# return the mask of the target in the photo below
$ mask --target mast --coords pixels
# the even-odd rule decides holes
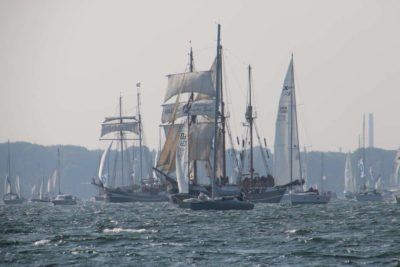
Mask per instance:
[[[216,79],[216,94],[215,105],[214,126],[214,156],[213,163],[212,195],[212,199],[216,198],[215,197],[215,183],[217,172],[217,164],[218,138],[218,115],[219,107],[221,82],[220,81],[221,77],[219,76],[221,75],[220,70],[221,64],[220,59],[221,61],[220,54],[220,33],[221,27],[219,23],[218,25],[217,50],[217,58]]]
[[[61,188],[60,190],[61,185],[61,181],[60,183],[61,178],[60,165],[60,150],[58,147],[57,152],[57,167],[58,183],[58,190],[60,195],[61,193]]]
[[[123,155],[124,151],[123,142],[123,133],[121,129],[120,131],[120,138],[121,156],[121,177],[122,187],[124,184],[124,159]],[[121,125],[123,123],[122,114],[122,98],[120,94],[119,105],[120,121]]]
[[[226,143],[225,139],[226,125],[225,126],[226,121],[225,112],[224,113],[225,108],[225,104],[223,100],[223,92],[222,65],[222,57],[221,53],[222,47],[220,47],[219,57],[220,57],[219,61],[220,75],[220,94],[221,108],[221,112],[222,140],[222,165],[223,163],[222,170],[222,175],[224,180],[226,177],[226,152],[225,154],[226,148]]]
[[[324,154],[325,153],[321,152],[321,193],[325,192],[324,191]]]
[[[289,129],[290,135],[289,133],[290,140],[289,145],[290,143],[290,194],[292,190],[293,172],[293,94],[294,84],[292,84],[292,86],[290,89],[290,115],[289,119],[290,121],[289,125]],[[292,81],[293,79],[293,64],[291,69],[292,75]],[[293,63],[293,53],[292,55],[292,65]]]
[[[12,195],[13,193],[13,192],[11,184],[11,162],[10,147],[10,142],[8,139],[8,161],[7,165],[8,171],[7,169],[8,175],[8,183],[10,183],[10,189]]]
[[[197,184],[197,162],[195,159],[193,162],[193,176],[194,174],[193,180],[193,184]],[[194,70],[194,60],[192,46],[190,49],[190,72],[193,72]],[[192,116],[191,117],[191,122],[189,122],[188,125],[192,122],[195,122],[196,118],[196,116],[194,115]],[[188,178],[190,179],[190,158],[189,156],[188,176],[189,174]],[[189,141],[189,136],[190,130],[188,127],[188,143]],[[188,155],[190,155],[190,150],[188,150]],[[192,98],[193,96],[193,92],[191,96]]]
[[[253,120],[252,101],[252,96],[251,85],[252,87],[251,80],[251,65],[249,65],[248,68],[248,72],[249,92],[249,103],[246,114],[246,118],[249,123],[250,131],[250,175],[251,183],[253,180],[254,173],[253,160]]]
[[[141,183],[143,178],[142,173],[142,126],[140,108],[140,83],[137,83],[137,93],[138,117],[139,135],[139,148],[140,166],[140,175]]]

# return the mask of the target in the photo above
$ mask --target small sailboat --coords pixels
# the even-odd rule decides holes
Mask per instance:
[[[389,190],[394,196],[398,204],[399,202],[400,204],[400,147],[399,147],[396,153],[395,157],[393,161],[393,167],[392,172],[390,177],[390,181]]]
[[[34,187],[32,190],[32,197],[30,201],[31,202],[50,202],[49,196],[45,194],[45,187],[44,189],[45,184],[44,179],[44,175],[41,180],[40,186],[38,191],[35,184]]]
[[[7,168],[7,175],[5,179],[4,191],[3,200],[4,204],[20,204],[24,202],[24,200],[21,196],[19,178],[19,176],[16,176],[15,181],[15,190],[13,190],[13,187],[11,181],[11,162],[10,147],[10,143],[8,140],[8,147]]]
[[[58,186],[58,193],[55,198],[50,201],[55,205],[73,205],[77,204],[77,198],[71,194],[67,194],[61,193],[61,174],[60,169],[61,171],[60,156],[60,150],[58,147],[57,152],[57,169],[56,169],[54,182],[57,182]]]
[[[330,196],[320,194],[317,189],[311,189],[305,192],[302,186],[304,180],[302,177],[302,167],[300,155],[300,148],[298,132],[297,113],[297,106],[296,101],[294,77],[293,56],[292,56],[284,82],[279,103],[278,112],[276,123],[275,141],[274,148],[275,152],[274,157],[274,174],[279,184],[291,183],[289,189],[283,198],[281,202],[292,204],[325,204],[329,202]],[[301,186],[291,186],[294,180],[301,181]]]
[[[107,117],[102,124],[101,140],[106,141],[111,141],[101,157],[98,176],[91,182],[99,188],[100,194],[97,199],[103,199],[108,202],[158,202],[169,201],[165,191],[165,187],[160,180],[152,176],[151,167],[143,153],[143,133],[140,109],[140,82],[137,85],[137,116],[124,116],[122,112],[122,96],[119,100],[119,116],[113,117]],[[133,148],[128,147],[128,142],[133,141],[139,142],[139,155],[135,157]],[[109,161],[111,150],[113,144],[117,146],[112,163]],[[144,177],[144,168],[148,169],[148,176]],[[106,164],[108,172],[104,172]]]
[[[266,168],[267,176],[265,177],[261,177],[255,174],[255,171],[253,161],[253,128],[255,125],[255,117],[253,113],[252,98],[252,82],[251,67],[249,64],[248,69],[249,88],[248,99],[248,104],[245,115],[248,125],[250,143],[249,154],[249,174],[242,174],[241,184],[242,186],[242,190],[246,196],[248,200],[254,203],[279,203],[281,200],[286,190],[286,187],[275,187],[274,179],[269,171],[268,164],[266,158],[265,151],[261,149],[261,154],[263,158],[263,162]],[[242,153],[241,159],[242,157],[243,162],[245,158]],[[256,129],[259,142],[260,142],[258,132]],[[259,143],[260,149],[262,145]],[[241,152],[244,153],[245,151]]]
[[[351,160],[351,154],[349,151],[346,155],[345,167],[344,174],[344,194],[345,198],[350,199],[355,199],[356,187],[357,189],[355,177],[353,174],[353,170]]]
[[[366,166],[367,166],[366,162],[365,139],[365,114],[363,117],[363,131],[362,150],[362,154],[358,164],[359,170],[361,187],[360,187],[358,192],[355,195],[356,200],[359,202],[381,202],[384,200],[384,196],[380,190],[376,188],[370,187],[370,181],[372,184],[374,178],[372,174],[370,179],[368,178],[366,174]],[[371,169],[370,168],[370,173],[372,173]]]
[[[222,92],[222,70],[220,36],[220,25],[218,25],[217,56],[215,63],[215,80],[209,79],[208,88],[212,89],[211,94],[215,96],[211,101],[214,105],[212,123],[209,123],[207,128],[210,130],[209,139],[206,144],[213,143],[212,151],[213,153],[213,160],[211,182],[211,197],[202,192],[196,197],[185,199],[178,203],[179,207],[184,208],[188,208],[194,210],[249,210],[254,208],[254,204],[247,201],[241,196],[223,196],[219,197],[216,188],[216,183],[219,171],[222,169],[221,176],[222,178],[226,177],[225,170],[224,141],[223,134],[224,136],[225,119],[223,103],[221,98]],[[189,188],[188,165],[190,157],[190,145],[195,144],[202,139],[193,137],[188,126],[190,123],[190,114],[191,106],[186,109],[188,116],[180,130],[176,151],[176,174],[180,193],[189,193]],[[192,89],[197,87],[201,84],[192,83]],[[209,154],[204,157],[210,158]],[[196,83],[196,80],[191,81]]]

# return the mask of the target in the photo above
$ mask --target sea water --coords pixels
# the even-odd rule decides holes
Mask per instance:
[[[45,203],[28,203],[17,205],[0,205],[0,265],[5,266],[192,266],[355,266],[397,266],[400,261],[400,205],[393,203],[361,203],[343,200],[335,200],[326,205],[291,206],[276,204],[256,204],[253,211],[199,211],[183,210],[169,203],[128,203],[124,204],[83,202],[75,206],[55,206]]]

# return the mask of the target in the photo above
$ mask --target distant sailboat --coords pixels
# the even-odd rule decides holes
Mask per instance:
[[[384,197],[381,192],[373,187],[370,186],[370,182],[373,183],[373,178],[374,179],[373,175],[371,175],[371,179],[368,179],[366,172],[367,166],[366,162],[365,139],[365,114],[363,117],[363,131],[362,150],[362,154],[360,159],[359,160],[359,166],[358,164],[359,170],[361,187],[360,187],[358,192],[355,195],[356,200],[359,202],[380,202],[384,200]],[[371,169],[370,172],[371,174]]]
[[[58,193],[55,198],[50,201],[55,205],[73,205],[77,204],[77,198],[74,196],[70,194],[65,194],[61,192],[61,171],[60,154],[60,150],[58,147],[57,152],[57,168],[53,175],[54,179],[52,180],[53,182],[53,187],[56,183],[58,186]]]
[[[292,56],[285,79],[279,103],[278,113],[276,122],[276,126],[274,152],[274,175],[279,184],[290,184],[290,189],[284,197],[282,201],[292,204],[325,204],[329,202],[330,197],[328,196],[319,194],[317,190],[304,191],[302,185],[304,181],[302,177],[302,169],[300,155],[300,148],[298,132],[297,113],[297,106],[296,101],[294,77],[293,56]],[[300,186],[293,187],[292,185],[295,180],[299,181]]]
[[[393,161],[393,167],[392,172],[390,178],[390,186],[389,191],[393,193],[396,199],[397,203],[400,203],[400,147],[399,147],[396,153],[395,157]]]
[[[357,189],[355,178],[353,174],[353,170],[351,160],[351,154],[350,152],[346,154],[345,168],[344,173],[344,194],[347,199],[354,199],[355,195],[356,191],[357,193],[356,187]]]
[[[137,105],[138,103],[137,116],[124,116],[122,113],[122,98],[119,99],[119,116],[113,117],[107,117],[102,124],[101,139],[99,140],[111,141],[102,156],[99,168],[98,176],[91,183],[99,187],[100,193],[99,199],[103,197],[106,202],[160,202],[168,200],[165,190],[165,186],[156,178],[152,176],[151,167],[148,163],[143,154],[143,133],[140,109],[140,95],[139,91],[140,85],[138,82]],[[128,147],[128,141],[137,140],[139,144],[139,155],[135,157],[133,150]],[[111,148],[113,144],[117,146],[112,163],[109,163]],[[109,173],[104,173],[106,164]],[[147,177],[144,176],[145,167],[147,172]]]
[[[40,185],[38,191],[36,185],[34,185],[34,187],[32,190],[32,197],[30,201],[33,202],[50,202],[50,200],[49,196],[45,194],[45,188],[44,175],[41,180]]]
[[[4,191],[3,200],[4,204],[19,204],[24,202],[24,200],[21,196],[21,193],[19,180],[19,176],[18,175],[15,179],[15,190],[13,190],[13,187],[11,181],[11,163],[10,146],[10,142],[8,142],[8,148],[7,169],[7,174],[5,180]]]

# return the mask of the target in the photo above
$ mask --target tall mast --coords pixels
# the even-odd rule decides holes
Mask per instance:
[[[10,187],[11,193],[12,195],[13,192],[11,184],[11,162],[10,147],[10,142],[8,139],[8,162],[7,166],[8,170],[7,169],[8,175],[8,183],[10,183]]]
[[[143,178],[142,173],[142,126],[140,108],[140,83],[137,83],[137,95],[138,117],[139,135],[139,148],[140,166],[140,176],[141,182]]]
[[[188,129],[187,144],[190,144],[189,135],[190,137],[190,124],[196,120],[196,115],[190,116],[188,112],[188,119],[187,117],[188,123]],[[194,64],[193,51],[191,46],[189,55],[190,59],[190,72],[193,72],[194,70]],[[196,184],[197,184],[197,163],[195,159],[193,162],[193,169],[194,177],[193,183]],[[190,150],[188,147],[188,178],[190,181]],[[193,102],[194,94],[192,91],[190,98],[191,96],[191,99]]]
[[[366,167],[367,167],[366,162],[366,158],[365,141],[365,131],[366,127],[365,122],[365,114],[363,114],[363,118],[362,141],[362,155],[363,165],[364,171],[363,169],[364,175],[363,180],[364,188],[366,185]]]
[[[60,163],[60,150],[58,147],[57,152],[57,167],[58,183],[59,194],[61,194],[61,188],[60,190],[61,184],[61,178]]]
[[[120,137],[121,155],[121,177],[122,187],[124,184],[124,158],[123,156],[124,152],[123,141],[123,133],[121,129],[120,131]],[[119,111],[120,121],[121,125],[123,123],[122,114],[122,98],[120,94],[119,105]]]
[[[217,50],[217,59],[216,80],[216,94],[215,105],[214,126],[214,156],[213,163],[212,195],[212,199],[216,198],[215,197],[215,183],[217,172],[217,165],[218,137],[218,117],[220,96],[221,80],[220,82],[221,76],[220,69],[221,65],[220,50],[220,33],[221,27],[219,23],[218,25]]]
[[[253,160],[253,120],[252,101],[252,96],[251,85],[252,87],[251,80],[251,67],[249,64],[248,68],[248,72],[249,92],[249,103],[246,114],[246,118],[249,123],[250,131],[250,176],[252,182],[253,180],[254,173]]]
[[[223,100],[223,88],[222,69],[222,47],[220,47],[220,58],[219,62],[220,74],[220,91],[221,111],[221,121],[222,131],[221,129],[222,135],[222,165],[223,163],[222,170],[222,175],[225,180],[226,176],[226,152],[225,154],[226,148],[225,134],[226,130],[225,129],[226,127],[225,122],[226,124],[226,119],[224,111],[225,109],[225,104]]]
[[[290,146],[290,191],[292,191],[293,171],[293,105],[293,95],[294,87],[292,83],[290,90],[290,115],[289,119],[290,119],[289,127],[290,135],[289,134],[290,140],[289,144]],[[290,71],[293,73],[293,65]],[[292,56],[292,61],[291,63],[293,64],[293,55]],[[293,76],[292,75],[292,80],[293,78]]]
[[[324,191],[324,154],[325,153],[321,152],[321,193],[325,192]]]

